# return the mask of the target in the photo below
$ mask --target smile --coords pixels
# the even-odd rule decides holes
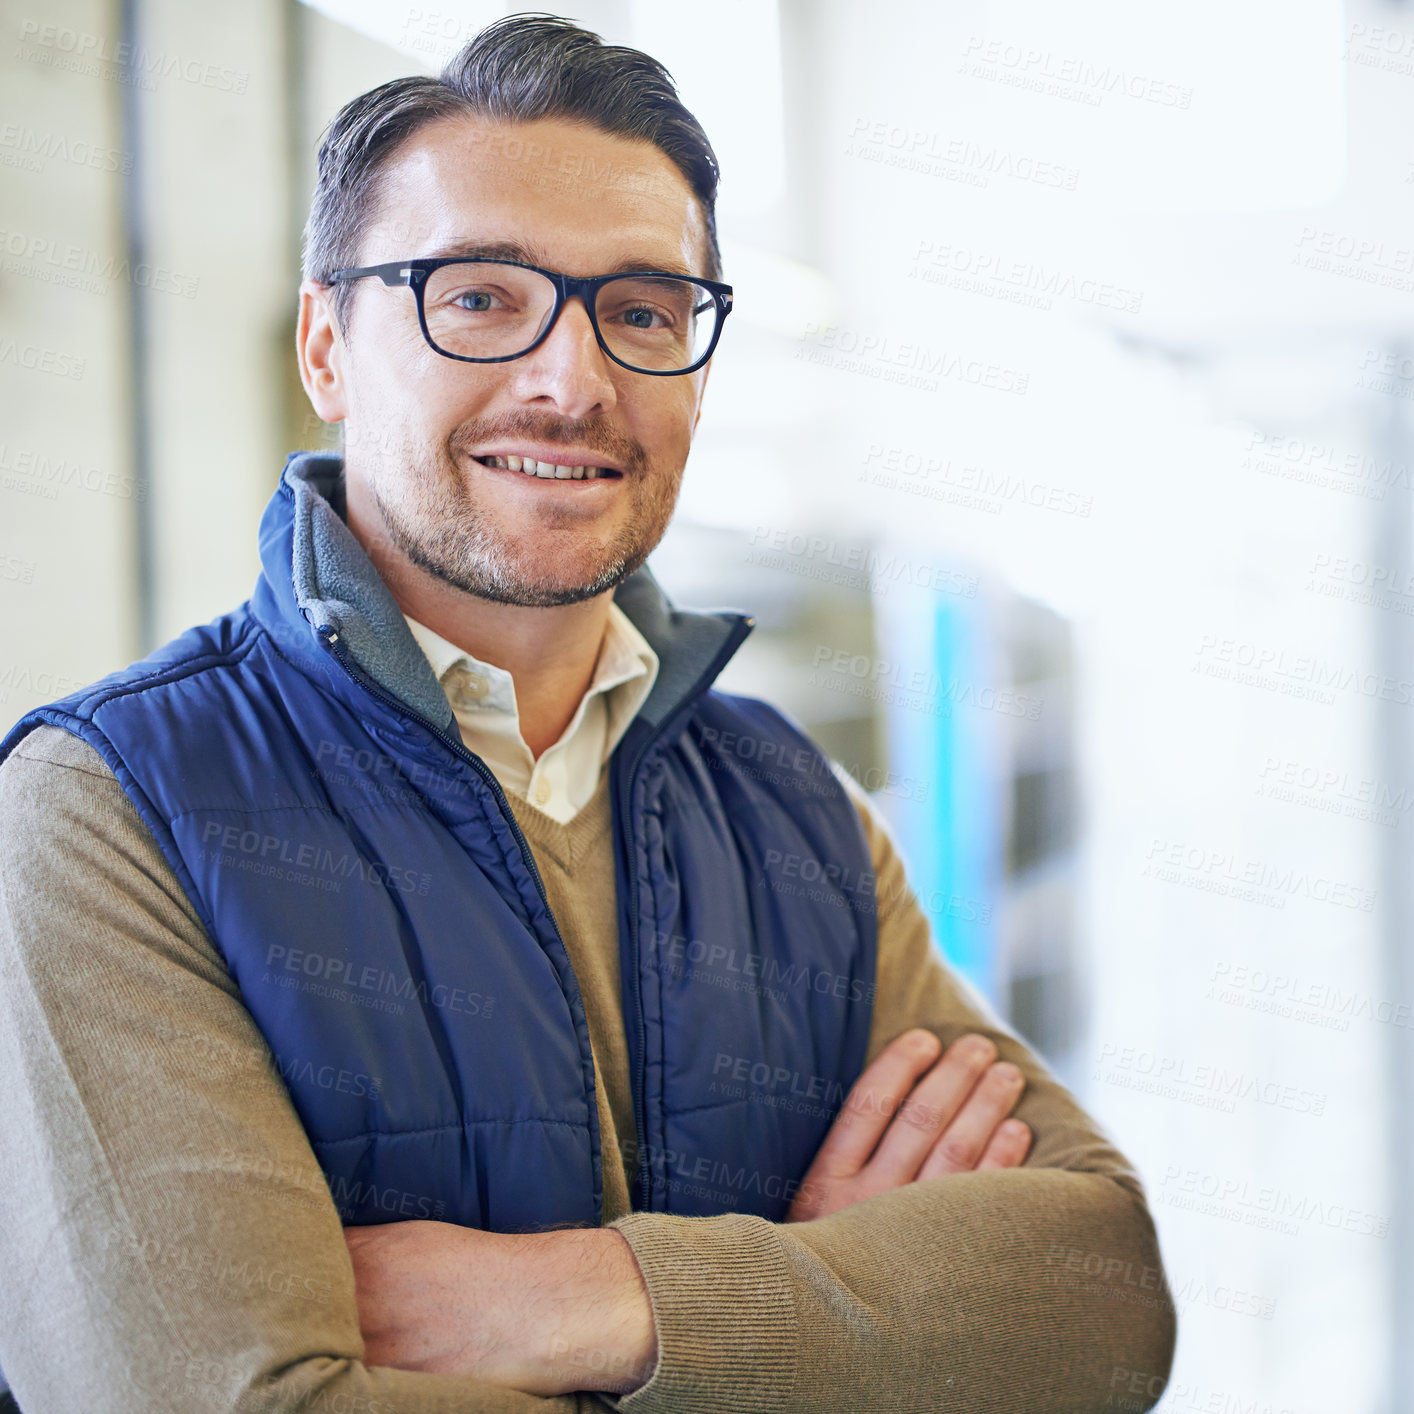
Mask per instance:
[[[579,465],[571,466],[540,462],[533,458],[510,455],[473,458],[483,465],[496,469],[507,470],[542,479],[574,480],[611,479],[618,477],[622,474],[613,469]]]

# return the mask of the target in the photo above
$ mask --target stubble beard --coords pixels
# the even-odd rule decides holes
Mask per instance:
[[[581,602],[612,589],[639,569],[663,537],[675,506],[683,473],[657,477],[645,474],[644,457],[637,445],[625,460],[631,506],[626,520],[595,559],[595,567],[566,581],[551,565],[532,563],[534,552],[518,546],[496,528],[494,515],[486,513],[458,467],[457,458],[472,459],[456,445],[471,440],[462,436],[444,451],[407,453],[390,479],[398,488],[396,496],[385,496],[378,480],[369,487],[389,541],[411,563],[453,587],[489,601],[529,607],[553,607]],[[562,523],[571,526],[578,517],[565,516]],[[561,433],[557,440],[572,441],[572,434]]]

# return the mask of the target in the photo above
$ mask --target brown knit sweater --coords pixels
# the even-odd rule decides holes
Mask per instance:
[[[868,1057],[911,1026],[929,1026],[947,1043],[968,1029],[987,1033],[1029,1081],[1018,1111],[1036,1138],[1023,1168],[919,1181],[810,1223],[778,1225],[740,1214],[697,1219],[630,1211],[624,1150],[632,1151],[634,1125],[622,1011],[607,770],[591,803],[566,826],[513,796],[583,993],[594,1057],[603,1148],[604,1218],[626,1237],[644,1273],[659,1333],[659,1364],[649,1384],[620,1400],[585,1393],[547,1400],[465,1379],[364,1365],[351,1268],[337,1214],[291,1102],[239,991],[148,830],[98,754],[62,729],[38,729],[0,771],[0,1364],[26,1414],[189,1414],[209,1410],[523,1414],[578,1411],[937,1411],[1056,1414],[1102,1409],[1119,1372],[1167,1373],[1176,1326],[1141,1185],[1128,1163],[1028,1049],[996,1021],[941,962],[893,841],[862,790],[851,790],[868,833],[881,898],[877,990]]]

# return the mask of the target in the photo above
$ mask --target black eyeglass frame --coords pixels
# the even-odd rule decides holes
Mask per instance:
[[[411,286],[414,291],[420,328],[429,347],[443,357],[474,363],[506,362],[528,355],[548,338],[569,298],[581,298],[600,348],[612,360],[627,370],[652,376],[680,376],[697,371],[712,357],[734,303],[732,285],[674,271],[637,270],[590,277],[576,277],[522,262],[485,257],[440,257],[387,262],[376,265],[335,271],[325,283],[330,284],[369,277],[379,277],[387,287]],[[556,292],[556,302],[546,326],[532,344],[518,353],[487,358],[450,354],[436,345],[427,327],[424,296],[427,279],[435,270],[449,265],[474,263],[508,265],[533,271],[551,280]],[[600,287],[613,281],[643,277],[668,278],[692,283],[708,290],[719,313],[708,350],[688,368],[671,370],[641,369],[624,361],[611,351],[600,329],[594,307]]]

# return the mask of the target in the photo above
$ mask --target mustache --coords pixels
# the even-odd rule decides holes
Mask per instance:
[[[460,426],[449,439],[448,448],[454,460],[460,455],[470,455],[471,446],[490,442],[511,441],[518,438],[554,446],[579,446],[604,455],[606,459],[622,463],[630,473],[641,471],[647,464],[647,452],[637,440],[599,421],[537,416],[526,414],[493,419],[475,419]]]

